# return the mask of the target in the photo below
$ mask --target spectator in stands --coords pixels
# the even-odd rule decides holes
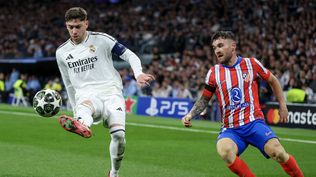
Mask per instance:
[[[20,74],[20,78],[15,82],[13,86],[14,90],[14,101],[11,103],[14,105],[19,105],[21,103],[25,106],[27,106],[28,105],[26,97],[27,90],[27,83],[26,85],[27,75],[25,74]]]
[[[171,92],[172,98],[177,98],[180,91],[180,84],[178,80],[174,80],[172,86],[172,94]]]
[[[152,53],[153,55],[152,60],[155,61],[161,62],[162,59],[161,56],[160,52],[158,47],[157,46],[152,49]]]
[[[316,94],[316,72],[314,72],[313,75],[311,82],[309,86],[313,91],[314,94]]]
[[[136,96],[137,94],[138,89],[137,86],[137,82],[130,76],[128,75],[124,77],[123,80],[124,85],[123,86],[123,96]]]
[[[4,81],[5,77],[4,79],[4,73],[0,72],[0,103],[4,102],[5,98],[5,79]]]
[[[162,97],[162,92],[160,84],[157,82],[155,82],[153,87],[152,94],[153,97]]]
[[[285,89],[288,85],[290,78],[290,70],[288,69],[290,66],[290,64],[289,64],[285,67],[287,68],[283,68],[284,71],[279,79],[282,89],[285,90]]]
[[[313,98],[314,100],[313,95],[313,90],[306,84],[308,83],[303,83],[302,86],[302,90],[304,90],[306,95],[306,102],[308,103],[312,103],[314,101]]]
[[[302,82],[298,80],[295,80],[294,83],[293,88],[290,89],[287,93],[287,102],[296,103],[306,103],[307,99],[307,94],[306,96],[305,90],[302,89]]]
[[[27,89],[29,93],[29,97],[28,97],[30,101],[34,99],[33,98],[38,91],[41,90],[41,85],[39,81],[35,75],[31,75],[33,76],[30,76],[27,82]]]
[[[55,83],[50,79],[51,80],[47,80],[49,81],[45,84],[44,89],[53,89],[53,84]]]
[[[9,93],[13,88],[14,83],[19,79],[20,72],[19,74],[19,72],[16,68],[12,68],[12,72],[10,74],[8,82],[5,83],[7,83],[7,87],[6,88]]]
[[[56,76],[52,82],[52,84],[51,89],[56,91],[60,93],[62,90],[62,85],[59,78],[57,77]]]
[[[188,87],[188,82],[183,82],[185,83],[182,83],[179,85],[180,87],[179,91],[177,95],[177,98],[188,98],[192,100],[193,99],[192,95],[189,90]]]
[[[39,39],[31,39],[30,42],[30,44],[28,48],[28,54],[30,57],[37,58],[42,58],[44,56],[41,44],[40,45],[40,41],[37,40]]]
[[[172,90],[172,88],[170,84],[169,83],[169,79],[167,78],[165,78],[162,83],[161,88],[161,97],[162,97],[166,98],[171,96]]]

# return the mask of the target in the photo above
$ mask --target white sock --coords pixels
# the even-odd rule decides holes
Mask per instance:
[[[77,111],[77,117],[80,122],[88,126],[89,127],[91,126],[93,122],[93,118],[92,115],[93,113],[91,109],[86,106],[80,104],[79,106],[78,104]]]
[[[112,129],[110,131],[112,132],[111,135],[110,149],[111,165],[110,177],[116,177],[118,176],[118,172],[124,155],[125,147],[125,131],[122,127],[122,129],[115,127],[114,127],[115,129],[110,128]]]

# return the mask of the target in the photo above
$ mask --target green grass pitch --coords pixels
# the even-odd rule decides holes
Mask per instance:
[[[92,138],[86,139],[74,134],[64,131],[57,122],[57,116],[50,118],[44,118],[37,116],[31,108],[14,107],[6,105],[0,105],[0,177],[105,177],[110,165],[108,147],[110,138],[107,130],[101,125],[94,125],[92,129],[94,134]],[[216,177],[235,176],[227,168],[216,152],[215,144],[217,135],[220,125],[219,123],[197,120],[193,122],[193,127],[189,129],[182,127],[180,119],[174,119],[128,115],[126,129],[127,146],[125,155],[120,172],[120,177]],[[316,131],[311,130],[280,128],[273,127],[273,129],[280,138],[282,143],[288,152],[294,155],[306,177],[316,177]],[[272,160],[266,160],[257,149],[249,146],[241,157],[258,177],[283,177],[287,176],[278,164]],[[70,113],[62,111],[58,115]],[[305,142],[297,142],[300,140],[308,140]]]

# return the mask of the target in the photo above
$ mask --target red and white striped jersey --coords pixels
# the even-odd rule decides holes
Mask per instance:
[[[228,128],[237,127],[248,123],[257,119],[264,119],[264,116],[261,110],[259,103],[258,90],[257,77],[261,77],[263,80],[267,81],[270,76],[270,71],[265,68],[257,59],[253,58],[246,58],[238,57],[237,62],[232,66],[226,66],[218,64],[212,67],[208,72],[205,80],[206,86],[202,96],[211,97],[215,91],[215,93],[220,104],[220,108],[221,110],[223,127]]]

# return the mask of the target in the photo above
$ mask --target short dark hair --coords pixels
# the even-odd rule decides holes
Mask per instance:
[[[79,19],[81,21],[87,20],[87,14],[86,10],[80,7],[73,7],[69,9],[68,9],[65,14],[65,20],[66,22],[74,19]]]
[[[234,41],[236,41],[236,39],[234,33],[231,31],[218,31],[214,33],[211,38],[211,44],[216,40],[220,38],[225,39],[230,39]]]

